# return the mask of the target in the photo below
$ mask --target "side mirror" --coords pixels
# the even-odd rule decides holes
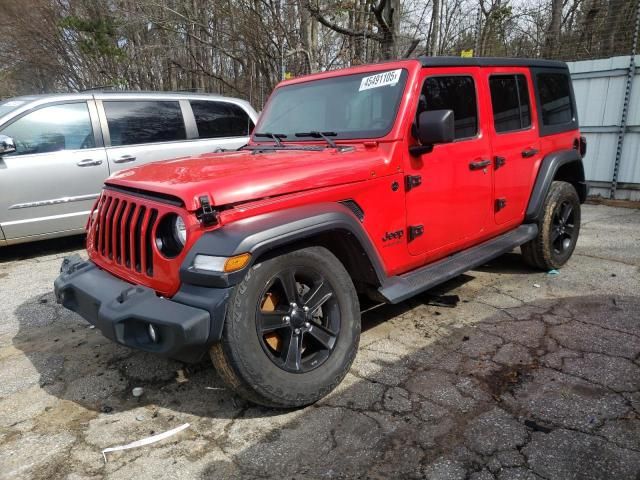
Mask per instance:
[[[4,135],[0,135],[0,155],[11,153],[15,152],[16,150],[14,139],[8,136]]]
[[[410,152],[414,155],[419,155],[430,152],[435,144],[452,142],[455,138],[454,121],[454,112],[451,110],[434,110],[423,112],[419,114],[415,131],[418,139],[421,145],[410,147]]]

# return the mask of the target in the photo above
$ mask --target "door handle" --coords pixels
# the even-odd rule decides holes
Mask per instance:
[[[77,162],[77,166],[82,167],[93,166],[97,166],[102,164],[102,160],[86,159],[84,159]]]
[[[536,149],[530,148],[532,149],[527,149],[522,151],[521,154],[523,158],[528,158],[532,157],[538,153],[538,150]]]
[[[480,161],[470,162],[469,166],[471,170],[478,170],[483,169],[491,164],[491,160],[482,160]]]
[[[131,155],[124,155],[112,161],[115,163],[123,163],[132,162],[136,160],[136,157]]]

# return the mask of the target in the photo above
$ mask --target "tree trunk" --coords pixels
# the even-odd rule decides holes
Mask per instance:
[[[543,53],[545,57],[552,58],[557,54],[557,49],[560,39],[562,18],[563,0],[552,0],[551,9],[551,19],[545,37],[545,44]]]

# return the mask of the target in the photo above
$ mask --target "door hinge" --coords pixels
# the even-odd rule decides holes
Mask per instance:
[[[411,241],[420,236],[424,233],[424,226],[422,225],[417,225],[413,226],[409,226],[409,241]]]
[[[494,158],[494,169],[498,169],[506,164],[506,157],[496,156]]]
[[[406,191],[410,191],[413,188],[420,186],[422,182],[421,176],[419,175],[409,175],[405,176],[405,187]]]
[[[495,208],[496,212],[501,210],[506,207],[507,203],[507,202],[506,198],[497,198],[495,202]]]

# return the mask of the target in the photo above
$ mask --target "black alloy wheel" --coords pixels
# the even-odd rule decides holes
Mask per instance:
[[[269,281],[261,297],[256,314],[257,333],[264,351],[277,366],[288,372],[299,373],[308,372],[322,365],[332,353],[340,332],[341,316],[334,289],[321,273],[310,267],[297,266],[279,272]]]
[[[553,217],[551,237],[550,238],[555,254],[560,255],[571,247],[575,228],[574,209],[572,203],[569,201],[564,201],[556,210]]]
[[[546,197],[538,224],[538,234],[535,238],[521,246],[522,251],[525,262],[532,266],[546,271],[559,268],[569,260],[576,246],[579,234],[581,214],[579,197],[573,185],[563,181],[553,181]]]
[[[217,371],[229,388],[251,402],[270,407],[297,407],[311,404],[326,395],[338,385],[347,373],[356,355],[360,334],[360,309],[357,292],[349,274],[338,258],[326,248],[319,246],[308,246],[259,260],[248,269],[242,281],[234,287],[228,302],[221,340],[211,346],[210,354]]]

